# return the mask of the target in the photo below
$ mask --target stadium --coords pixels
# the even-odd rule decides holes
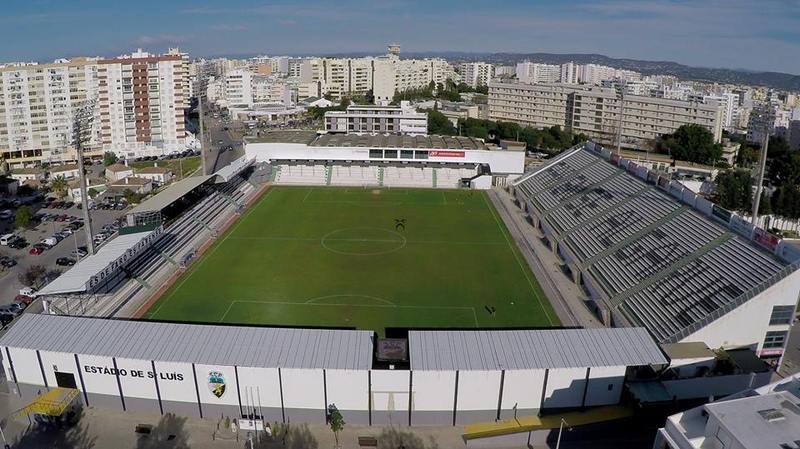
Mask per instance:
[[[661,344],[701,342],[712,348],[749,348],[768,360],[780,361],[800,287],[796,249],[672,182],[590,142],[571,149],[541,166],[525,171],[525,149],[513,142],[489,143],[470,138],[329,135],[297,131],[276,131],[245,142],[245,155],[216,173],[184,179],[132,209],[121,235],[38,292],[44,314],[24,314],[0,339],[5,374],[20,396],[30,396],[52,387],[76,388],[87,405],[204,417],[252,417],[281,422],[325,422],[327,405],[335,403],[349,422],[367,424],[452,425],[621,403],[633,373],[646,368],[658,372],[672,363]],[[566,282],[583,291],[581,298],[567,298]],[[558,280],[541,267],[556,266]]]

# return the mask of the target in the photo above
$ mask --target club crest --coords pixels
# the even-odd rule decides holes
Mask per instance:
[[[218,398],[221,398],[225,393],[226,389],[226,385],[223,373],[216,371],[210,371],[208,377],[208,387],[212,394]]]

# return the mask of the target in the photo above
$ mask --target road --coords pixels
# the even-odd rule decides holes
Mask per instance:
[[[243,155],[243,145],[241,136],[241,132],[237,132],[234,128],[234,122],[226,123],[219,119],[214,118],[207,110],[206,112],[204,123],[206,135],[206,139],[210,147],[208,150],[203,152],[207,165],[210,174],[231,163],[235,159]],[[233,150],[220,151],[229,146],[233,147]]]

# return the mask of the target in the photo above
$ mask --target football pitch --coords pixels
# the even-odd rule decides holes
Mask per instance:
[[[144,315],[149,319],[270,325],[350,327],[384,332],[384,328],[461,328],[538,327],[559,325],[558,319],[485,193],[477,191],[311,187],[272,187],[224,234],[175,283]]]

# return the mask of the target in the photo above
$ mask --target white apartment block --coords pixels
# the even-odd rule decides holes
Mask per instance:
[[[390,134],[427,135],[427,113],[416,111],[409,102],[403,101],[400,106],[378,106],[350,105],[346,111],[328,111],[325,115],[325,127],[327,132],[332,133],[359,134]]]
[[[174,53],[159,55],[138,51],[130,55],[98,61],[98,100],[102,150],[116,152],[119,156],[132,157],[158,155],[175,150],[184,150],[186,137],[184,112],[188,105],[185,78],[188,72],[186,62],[180,54]]]
[[[253,106],[253,75],[247,68],[237,68],[225,74],[223,86],[223,95],[219,105],[230,108],[232,107],[249,108]]]
[[[615,143],[620,123],[620,111],[623,107],[621,140],[624,147],[637,148],[645,142],[674,131],[683,124],[697,124],[703,126],[712,133],[716,142],[720,142],[722,133],[722,111],[719,105],[661,99],[649,97],[626,95],[623,104],[614,89],[592,86],[563,84],[532,84],[491,82],[489,86],[489,110],[491,120],[514,122],[538,128],[557,126],[584,134],[602,143],[609,144]]]
[[[561,78],[562,71],[560,65],[542,64],[527,61],[516,64],[516,77],[519,82],[531,84],[538,83],[553,83],[558,82]]]
[[[473,88],[477,88],[479,86],[486,86],[494,77],[494,66],[491,64],[483,62],[469,62],[460,64],[460,69],[461,81]]]
[[[97,67],[95,59],[78,58],[71,60],[60,60],[50,64],[33,64],[0,66],[0,155],[13,168],[41,161],[54,163],[76,161],[76,152],[72,146],[74,114],[76,108],[92,104],[97,92]],[[87,155],[92,155],[98,144],[95,127],[90,140],[86,144]]]

